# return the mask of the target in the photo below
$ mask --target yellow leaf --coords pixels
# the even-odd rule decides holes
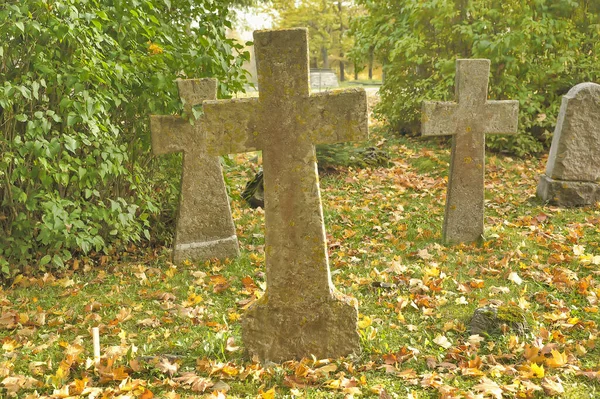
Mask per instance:
[[[266,391],[260,390],[259,391],[259,398],[262,399],[274,399],[275,397],[275,387],[274,387]]]
[[[531,366],[531,370],[533,374],[534,377],[539,378],[543,378],[545,374],[544,368],[543,365],[539,365],[539,367],[536,363],[532,363]]]
[[[568,357],[566,353],[560,353],[557,349],[556,351],[555,349],[551,351],[552,357],[546,359],[546,363],[549,367],[558,368],[563,366],[567,364],[568,362]]]
[[[368,327],[372,324],[372,320],[370,317],[366,316],[364,316],[358,323],[358,325],[360,329],[364,329]]]

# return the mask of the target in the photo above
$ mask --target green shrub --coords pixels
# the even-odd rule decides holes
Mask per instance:
[[[508,151],[521,155],[540,151],[549,144],[563,94],[576,84],[600,79],[600,3],[588,1],[556,0],[508,0],[500,2],[491,2],[484,0],[440,0],[432,1],[410,0],[362,0],[363,5],[369,13],[355,20],[354,29],[357,45],[353,55],[358,59],[365,56],[364,49],[373,47],[377,56],[384,64],[385,82],[380,92],[382,100],[377,109],[378,114],[386,119],[393,129],[414,132],[419,130],[420,109],[423,100],[454,100],[455,59],[460,58],[487,58],[491,60],[491,73],[489,85],[489,99],[517,99],[520,103],[519,136],[489,136],[488,145],[497,150]]]
[[[235,58],[241,47],[224,36],[229,25],[226,5],[209,0],[132,1],[86,0],[9,0],[0,5],[0,263],[4,274],[15,273],[17,265],[30,264],[60,266],[74,254],[118,250],[129,243],[150,239],[165,229],[158,211],[176,202],[180,172],[177,156],[155,158],[150,155],[149,114],[168,114],[182,111],[174,80],[179,77],[217,77],[220,81],[220,96],[242,89],[247,79],[240,66],[248,54]]]

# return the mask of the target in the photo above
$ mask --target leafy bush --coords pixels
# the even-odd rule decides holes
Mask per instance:
[[[179,77],[218,77],[220,95],[242,89],[247,77],[240,66],[248,54],[235,58],[241,47],[225,37],[228,16],[225,2],[180,0],[117,2],[110,0],[79,1],[9,0],[0,5],[0,263],[4,274],[13,273],[17,264],[31,263],[61,265],[75,253],[110,251],[159,233],[164,227],[157,211],[174,202],[180,174],[177,157],[151,158],[148,115],[175,113],[181,111],[175,81]]]
[[[520,103],[519,136],[489,136],[488,143],[493,149],[509,151],[521,155],[540,151],[549,144],[562,96],[576,83],[600,80],[600,3],[588,1],[556,0],[508,0],[500,2],[455,0],[422,1],[418,0],[361,0],[369,13],[355,20],[354,29],[357,44],[354,53],[355,58],[365,57],[364,49],[373,47],[377,56],[384,64],[385,81],[381,91],[382,100],[377,110],[394,129],[414,132],[419,129],[420,109],[423,100],[454,100],[455,58],[487,58],[491,60],[491,70],[489,99],[517,99]]]

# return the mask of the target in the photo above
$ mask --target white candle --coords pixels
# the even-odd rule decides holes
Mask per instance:
[[[92,330],[93,345],[94,357],[94,361],[96,366],[98,366],[100,362],[100,345],[99,332],[99,328],[97,327],[93,327]]]

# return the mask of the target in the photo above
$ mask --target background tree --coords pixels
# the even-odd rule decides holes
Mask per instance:
[[[417,131],[419,127],[420,109],[423,100],[452,100],[454,91],[454,65],[457,58],[490,58],[492,65],[489,97],[497,99],[516,99],[520,101],[519,136],[489,137],[488,143],[493,148],[522,154],[540,151],[549,144],[560,104],[560,97],[576,84],[585,81],[597,81],[600,77],[600,3],[589,0],[577,2],[569,0],[540,0],[491,2],[487,0],[443,0],[432,2],[413,0],[359,0],[368,12],[358,18],[354,25],[356,45],[354,56],[364,56],[371,47],[376,57],[384,62],[385,82],[380,92],[382,99],[377,111],[396,130]]]
[[[158,209],[174,206],[178,192],[179,160],[178,156],[154,158],[150,153],[148,115],[176,113],[182,111],[174,79],[190,77],[216,77],[220,80],[219,93],[222,97],[243,88],[246,78],[240,66],[248,54],[235,58],[240,46],[225,37],[230,2],[174,0],[134,2],[64,0],[60,2],[41,0],[8,0],[0,5],[0,190],[0,264],[3,274],[13,273],[17,264],[61,265],[75,253],[98,251],[109,253],[142,239],[161,234],[168,219],[158,215]]]
[[[345,80],[345,64],[348,63],[347,54],[353,45],[353,38],[348,34],[350,21],[357,12],[357,8],[353,1],[331,0],[302,0],[298,1],[272,0],[270,7],[276,26],[280,28],[305,27],[309,28],[309,37],[311,68],[330,68],[331,61],[338,66],[341,80]]]

